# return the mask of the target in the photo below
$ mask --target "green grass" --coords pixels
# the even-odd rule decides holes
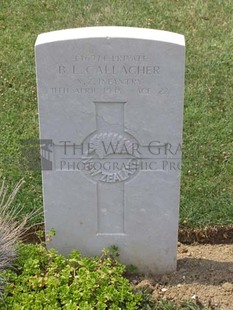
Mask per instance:
[[[34,45],[37,35],[42,32],[46,32],[59,29],[103,25],[118,25],[151,28],[172,31],[184,34],[186,38],[186,75],[184,127],[183,164],[181,192],[181,201],[180,224],[186,227],[200,227],[208,225],[225,224],[233,224],[232,185],[232,165],[231,161],[232,143],[232,89],[233,79],[231,70],[232,58],[231,34],[233,25],[232,18],[233,10],[231,0],[165,0],[161,1],[151,0],[46,0],[1,0],[0,5],[0,143],[0,173],[7,178],[7,183],[12,187],[21,177],[25,178],[26,183],[14,203],[22,205],[26,213],[35,208],[39,209],[42,205],[41,176],[40,172],[23,171],[19,166],[21,156],[20,149],[20,140],[30,138],[38,138],[38,122],[34,57]]]

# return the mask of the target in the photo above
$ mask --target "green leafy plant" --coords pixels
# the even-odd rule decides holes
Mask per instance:
[[[100,309],[133,309],[138,309],[141,299],[141,294],[134,292],[128,280],[122,276],[126,268],[113,257],[113,253],[116,254],[116,248],[111,248],[108,252],[105,248],[103,256],[91,258],[82,257],[79,252],[73,250],[67,258],[57,253],[54,249],[47,251],[42,244],[33,245],[31,244],[20,244],[18,248],[19,256],[15,263],[15,269],[5,271],[4,275],[7,279],[8,283],[5,288],[4,297],[6,309],[23,310],[37,309],[50,310],[63,309],[72,310],[80,309],[85,310]],[[0,306],[4,308],[4,302]]]

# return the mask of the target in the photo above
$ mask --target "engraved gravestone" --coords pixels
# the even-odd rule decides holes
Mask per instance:
[[[92,27],[57,31],[38,35],[36,43],[36,60],[40,126],[40,137],[43,142],[42,153],[43,194],[45,215],[46,230],[55,229],[56,235],[50,244],[64,254],[68,254],[72,249],[76,248],[86,255],[98,255],[104,247],[115,245],[119,247],[121,260],[125,263],[136,265],[141,272],[163,273],[174,271],[176,267],[176,258],[179,204],[182,126],[184,79],[184,37],[178,34],[162,31],[147,29],[120,27]]]

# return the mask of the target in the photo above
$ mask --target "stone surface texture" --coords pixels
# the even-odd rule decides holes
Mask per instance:
[[[74,247],[86,255],[98,255],[104,247],[115,245],[119,247],[121,262],[135,265],[140,272],[161,273],[173,272],[176,268],[176,260],[181,164],[182,123],[184,84],[184,37],[178,34],[157,30],[122,27],[91,27],[57,31],[38,35],[36,43],[36,62],[42,158],[43,190],[46,230],[55,229],[57,234],[49,245],[67,255]]]

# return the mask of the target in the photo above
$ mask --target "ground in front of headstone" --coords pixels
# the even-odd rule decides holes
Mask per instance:
[[[229,244],[232,240],[231,235],[232,228],[227,231],[225,227],[225,231],[229,233],[228,244],[207,244],[185,245],[178,242],[178,261],[177,272],[168,275],[149,277],[132,275],[128,276],[132,284],[139,288],[146,288],[154,300],[170,300],[178,305],[185,301],[191,301],[198,304],[202,304],[206,309],[215,310],[233,310],[233,244]],[[39,226],[27,231],[24,238],[25,242],[35,243],[39,241],[35,231],[44,231],[44,226]],[[214,241],[223,240],[221,235]],[[210,235],[205,242],[211,241]]]
[[[203,305],[204,309],[219,310],[229,310],[233,309],[233,245],[184,245],[179,243],[178,250],[178,265],[177,272],[170,275],[166,275],[154,277],[133,277],[130,279],[136,287],[147,288],[155,300],[160,300],[164,299],[172,301],[179,305],[182,301],[192,301],[198,305]]]

